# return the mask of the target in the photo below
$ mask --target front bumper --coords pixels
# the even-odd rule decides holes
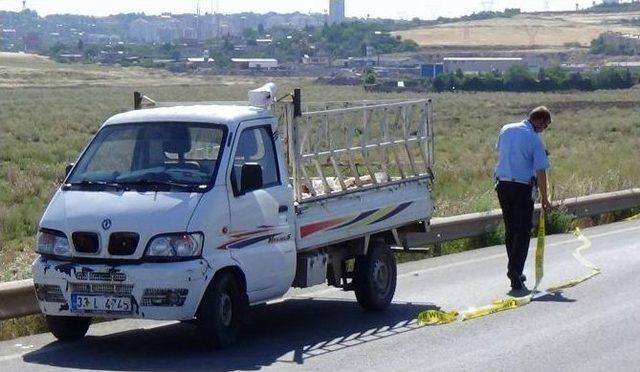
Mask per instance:
[[[34,262],[32,268],[40,310],[46,315],[69,316],[83,316],[113,318],[137,318],[163,320],[184,320],[193,319],[203,294],[212,276],[212,269],[205,259],[200,259],[191,261],[170,263],[145,263],[113,266],[101,264],[91,265],[52,260],[39,256]],[[80,295],[124,297],[132,299],[130,311],[82,310],[74,310],[71,301],[72,294]],[[170,300],[162,300],[170,296]]]

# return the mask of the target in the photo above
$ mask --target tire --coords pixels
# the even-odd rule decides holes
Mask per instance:
[[[376,240],[371,245],[366,255],[356,257],[354,269],[354,288],[356,297],[359,304],[366,310],[382,310],[387,308],[390,304],[393,298],[395,291],[397,270],[395,257],[388,244],[382,240]]]
[[[248,309],[248,302],[246,294],[242,292],[240,283],[232,273],[228,272],[224,272],[219,275],[216,275],[207,289],[201,302],[197,318],[197,324],[201,333],[203,340],[207,346],[214,348],[223,348],[232,344],[236,341],[245,320]]]
[[[91,322],[91,318],[87,317],[56,316],[46,315],[46,321],[50,332],[60,341],[66,342],[78,340],[84,337],[88,330]]]

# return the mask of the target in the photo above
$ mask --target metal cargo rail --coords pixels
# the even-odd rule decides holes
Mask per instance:
[[[300,90],[295,89],[292,102],[279,102],[272,110],[284,125],[283,137],[287,152],[287,159],[297,202],[304,202],[410,179],[432,178],[434,151],[432,104],[430,99],[395,101],[372,101],[313,103],[307,107],[319,107],[317,111],[302,112]]]

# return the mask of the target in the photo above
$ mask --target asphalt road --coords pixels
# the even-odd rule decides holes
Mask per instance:
[[[436,307],[462,309],[489,304],[493,300],[505,297],[509,287],[505,274],[506,257],[503,247],[494,247],[400,265],[398,287],[393,305],[385,312],[367,313],[360,310],[352,294],[325,287],[292,291],[286,299],[254,310],[251,327],[237,345],[224,351],[206,351],[197,343],[192,326],[187,324],[146,321],[117,321],[93,325],[86,338],[76,343],[64,344],[55,341],[49,333],[0,342],[0,371],[15,371],[64,369],[133,371],[168,370],[251,370],[261,368],[319,370],[594,370],[638,371],[640,363],[640,297],[636,290],[640,285],[640,221],[631,221],[592,228],[583,231],[594,245],[584,256],[602,268],[604,273],[561,294],[545,296],[524,307],[465,322],[439,326],[419,327],[415,319],[419,312]],[[557,235],[548,238],[543,288],[590,273],[572,257],[572,251],[581,244],[570,235]],[[533,279],[533,254],[529,254],[527,275]]]

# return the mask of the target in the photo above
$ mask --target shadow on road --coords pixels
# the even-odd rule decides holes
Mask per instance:
[[[415,320],[418,312],[437,308],[430,304],[394,303],[384,312],[365,312],[353,301],[330,299],[291,299],[283,302],[257,308],[252,311],[252,323],[237,344],[225,350],[211,351],[205,349],[199,344],[195,327],[188,324],[173,324],[147,330],[139,329],[103,336],[89,336],[78,342],[62,345],[58,341],[23,356],[24,362],[66,368],[72,368],[129,371],[206,369],[211,370],[254,370],[277,362],[303,365],[305,360],[347,348],[408,332],[419,328]]]
[[[570,303],[575,302],[578,300],[567,298],[565,297],[563,292],[555,292],[553,293],[548,293],[542,296],[536,298],[532,301],[541,302],[563,302]]]

